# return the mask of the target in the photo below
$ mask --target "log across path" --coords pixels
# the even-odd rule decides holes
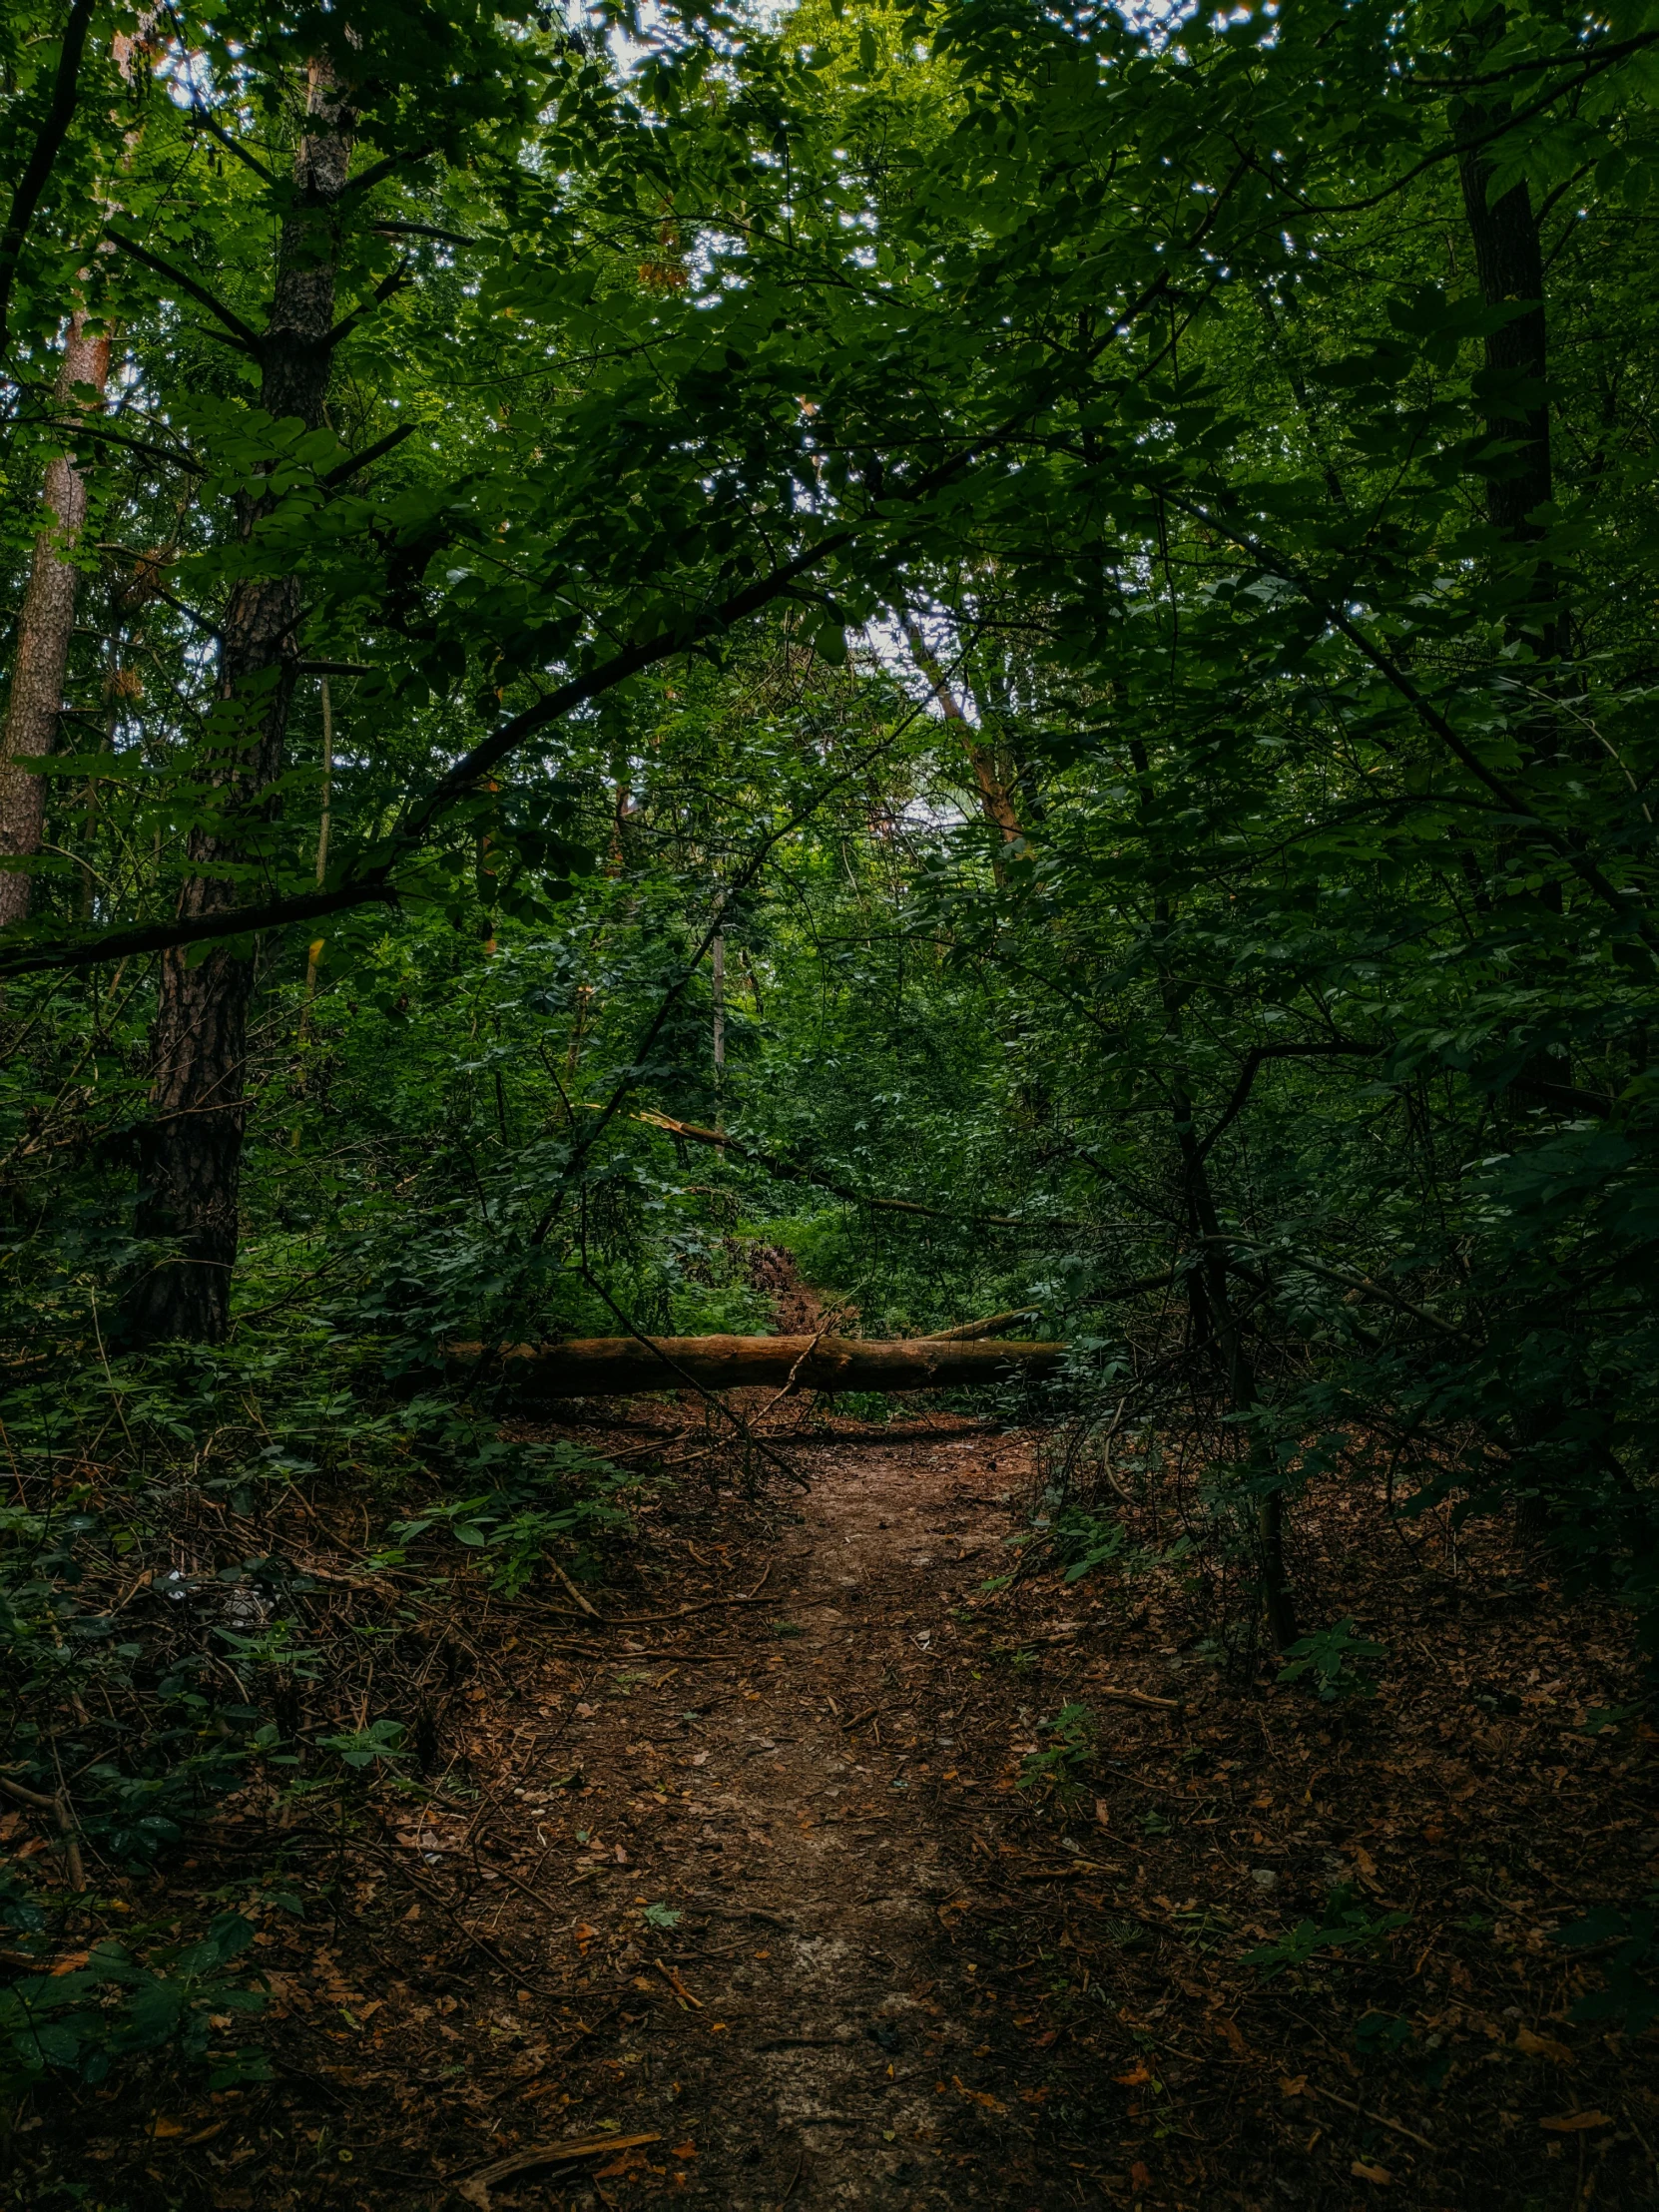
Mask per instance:
[[[503,1377],[512,1395],[534,1400],[661,1390],[682,1382],[705,1391],[758,1385],[821,1391],[911,1391],[1050,1378],[1060,1373],[1069,1348],[1063,1343],[974,1341],[957,1336],[879,1342],[821,1335],[759,1338],[729,1336],[653,1339],[623,1337],[509,1346],[491,1350],[474,1343],[451,1346],[450,1361],[460,1372],[484,1364]]]

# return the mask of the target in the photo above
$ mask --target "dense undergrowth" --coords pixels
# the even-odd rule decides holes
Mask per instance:
[[[1430,1515],[1501,1526],[1567,1601],[1614,1605],[1645,1653],[1659,1641],[1659,922],[1654,865],[1654,28],[1641,8],[1319,6],[1172,19],[1088,6],[498,11],[457,4],[59,10],[30,0],[0,31],[0,167],[24,181],[0,251],[1,552],[10,675],[0,789],[0,1388],[11,2082],[180,2051],[232,2078],[250,1977],[247,1900],[192,1928],[147,1923],[142,1885],[237,1791],[350,1822],[363,1789],[417,1790],[438,1749],[422,1685],[462,1666],[454,1624],[476,1596],[573,1607],[618,1565],[663,1479],[762,1489],[783,1471],[734,1416],[699,1404],[698,1461],[526,1441],[498,1387],[500,1345],[772,1328],[783,1253],[839,1331],[898,1338],[1011,1311],[1070,1350],[1065,1376],[1008,1413],[1043,1428],[1047,1495],[1010,1574],[1181,1577],[1206,1651],[1237,1680],[1363,1698],[1370,1635],[1357,1603],[1299,1571],[1303,1498],[1381,1481],[1392,1539]],[[1633,2020],[1653,1922],[1588,1923]]]

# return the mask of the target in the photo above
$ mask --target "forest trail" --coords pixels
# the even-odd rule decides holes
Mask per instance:
[[[973,1968],[960,1965],[940,1925],[940,1910],[971,1873],[971,1843],[943,1798],[960,1783],[957,1728],[974,1688],[951,1614],[983,1577],[1009,1522],[985,1486],[1007,1489],[1008,1448],[955,1439],[941,1444],[820,1448],[802,1524],[785,1534],[772,1580],[781,1615],[799,1609],[802,1636],[780,1640],[759,1608],[734,1615],[733,1635],[773,1677],[765,1689],[745,1689],[705,1717],[679,1764],[705,1818],[679,1859],[676,1897],[718,1900],[716,1929],[737,1927],[725,1914],[769,1915],[731,1957],[685,1967],[700,2010],[656,2013],[652,2043],[681,2087],[675,2108],[699,2119],[698,2178],[705,2192],[748,2212],[785,2202],[881,2206],[1061,2201],[1009,2183],[987,2165],[987,2124],[1008,2088],[992,2045],[979,2045]],[[671,2111],[642,2088],[639,2110],[671,2129]]]
[[[1181,1559],[1067,1583],[1052,1559],[1006,1547],[1031,1533],[1047,1440],[932,1413],[878,1427],[835,1415],[774,1438],[811,1486],[715,1487],[689,1409],[635,1400],[627,1420],[566,1433],[610,1456],[691,1452],[676,1480],[647,1488],[583,1614],[556,1578],[509,1602],[472,1578],[383,1585],[360,1576],[361,1511],[342,1512],[322,1590],[386,1624],[363,1647],[405,1711],[422,1699],[427,1760],[321,1797],[256,1778],[126,1908],[191,1926],[238,1900],[268,2002],[253,2023],[272,2078],[220,2089],[177,2067],[71,2091],[14,2138],[11,2204],[87,2201],[138,2212],[625,2212],[661,2201],[753,2212],[945,2207],[1348,2212],[1375,2201],[1481,2212],[1651,2202],[1659,2102],[1643,2042],[1572,2017],[1594,1980],[1551,1936],[1609,1891],[1637,1894],[1658,1851],[1642,1726],[1586,1727],[1634,1691],[1627,1625],[1613,1607],[1560,1596],[1506,1532],[1425,1514],[1408,1538],[1386,1523],[1382,1482],[1314,1484],[1299,1505],[1295,1559],[1310,1619],[1334,1619],[1339,1589],[1382,1647],[1374,1693],[1336,1708],[1221,1651],[1204,1581]],[[1163,1504],[1114,1506],[1140,1548],[1180,1500],[1173,1477]],[[1075,1715],[1076,1775],[1056,1790],[1054,1718]]]
[[[633,1935],[616,1958],[643,2012],[628,2022],[605,2111],[622,2136],[657,2132],[570,2201],[597,2205],[632,2180],[751,2212],[782,2206],[1041,2205],[1088,2201],[1080,2168],[1035,2146],[1044,2022],[1002,2020],[948,1934],[975,1859],[974,1801],[1010,1748],[971,1739],[979,1692],[966,1603],[1005,1561],[1012,1484],[1026,1473],[1026,1447],[995,1435],[962,1437],[952,1423],[942,1436],[824,1442],[795,1452],[813,1480],[798,1519],[779,1530],[764,1604],[731,1609],[694,1679],[683,1670],[632,1690],[629,1739],[666,1799],[655,1821],[635,1808],[626,1869],[594,1857],[576,1940],[598,1947],[609,1915],[642,1896],[685,1915],[673,1936]],[[587,1698],[547,1767],[591,1766],[614,1722],[614,1708]],[[547,2172],[523,2200],[546,2203]],[[994,1854],[994,1822],[977,1847]]]

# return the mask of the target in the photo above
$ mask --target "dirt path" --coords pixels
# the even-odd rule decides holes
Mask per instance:
[[[949,1435],[933,1443],[822,1444],[799,1452],[814,1481],[798,1520],[777,1536],[765,1604],[732,1610],[699,1671],[628,1684],[631,1751],[653,1786],[607,1824],[590,1828],[585,1913],[572,1932],[594,1958],[620,1934],[611,1956],[640,2008],[604,2074],[599,2117],[662,2138],[611,2161],[602,2189],[635,2182],[748,2212],[779,2206],[1042,2205],[1086,2200],[1069,2167],[1044,2176],[1014,2104],[972,1963],[958,1960],[947,1928],[972,1860],[972,1783],[959,1764],[957,1727],[979,1694],[963,1601],[1004,1560],[1005,1494],[1025,1469],[1019,1446]],[[589,1762],[616,1722],[615,1702],[588,1697],[578,1704],[573,1746],[550,1763]],[[635,1898],[684,1916],[672,1934],[647,1926]],[[546,2202],[546,2174],[523,2201]]]
[[[918,1434],[861,1428],[788,1442],[812,1487],[744,1502],[685,1478],[660,1490],[584,1618],[551,1581],[506,1610],[476,1583],[390,1617],[405,1666],[436,1685],[427,1780],[385,1775],[321,1802],[258,1779],[130,1909],[159,1925],[233,1904],[253,1921],[270,1999],[256,2026],[273,2078],[215,2090],[173,2061],[43,2103],[14,2137],[6,2204],[84,2203],[113,2212],[593,2212],[669,2201],[753,2212],[860,2207],[1122,2207],[1124,2212],[1346,2212],[1379,2201],[1437,2212],[1563,2212],[1659,2202],[1652,2037],[1574,2014],[1604,1970],[1556,1944],[1554,1932],[1598,1907],[1637,1911],[1659,1868],[1650,1728],[1586,1728],[1591,1709],[1628,1706],[1637,1687],[1622,1618],[1553,1589],[1503,1531],[1417,1525],[1410,1554],[1364,1482],[1332,1482],[1299,1504],[1296,1569],[1310,1619],[1354,1614],[1385,1650],[1371,1695],[1339,1707],[1222,1662],[1191,1559],[1068,1585],[1052,1564],[1002,1588],[1034,1497],[1030,1445],[939,1415]],[[1083,1708],[1086,1761],[1068,1794],[1022,1785],[1021,1770],[1064,1707]],[[1137,1546],[1157,1541],[1165,1505],[1120,1509]],[[625,1429],[584,1438],[602,1452],[640,1447]]]
[[[679,1970],[699,2009],[652,2018],[653,2074],[671,2071],[680,2089],[638,2095],[637,2115],[673,2131],[677,2110],[700,2117],[696,2184],[707,2198],[750,2212],[781,2204],[899,2206],[1049,2202],[985,2169],[985,2117],[996,2108],[974,2101],[988,2051],[975,2049],[973,1967],[959,1968],[938,1915],[968,1873],[969,1841],[941,1808],[941,1796],[961,1792],[954,1727],[975,1686],[950,1611],[978,1581],[1008,1522],[977,1485],[990,1470],[983,1445],[962,1441],[926,1448],[819,1449],[803,1521],[783,1538],[771,1586],[796,1636],[780,1637],[757,1608],[738,1630],[766,1674],[707,1706],[667,1758],[687,1807],[658,1879],[689,1905],[718,1901],[710,1933],[746,1925],[723,1917],[748,1910],[772,1916],[725,1958],[699,1957]]]

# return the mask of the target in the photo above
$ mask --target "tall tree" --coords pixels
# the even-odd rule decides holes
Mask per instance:
[[[29,913],[31,877],[23,867],[3,863],[28,861],[38,852],[43,831],[46,786],[38,766],[53,749],[62,705],[80,580],[76,551],[87,513],[87,487],[72,450],[57,453],[47,465],[42,499],[50,519],[36,538],[15,646],[11,687],[0,745],[0,927],[24,920]],[[79,307],[72,314],[53,400],[59,415],[68,418],[102,404],[109,369],[110,339],[107,328]]]
[[[1553,497],[1544,265],[1537,208],[1526,174],[1504,177],[1499,142],[1512,115],[1507,74],[1487,67],[1501,51],[1506,14],[1499,6],[1453,47],[1469,65],[1468,89],[1456,104],[1459,179],[1481,299],[1501,317],[1484,337],[1483,405],[1489,438],[1504,451],[1486,461],[1486,505],[1491,524],[1504,545],[1523,555],[1545,535],[1538,513]],[[1524,593],[1510,627],[1551,660],[1568,650],[1568,623],[1552,568],[1542,561],[1524,571]]]
[[[244,947],[219,943],[194,963],[181,946],[164,953],[152,1041],[151,1117],[142,1131],[139,1233],[165,1248],[134,1284],[127,1301],[127,1322],[135,1338],[219,1340],[226,1332],[237,1246],[252,958]],[[221,628],[218,728],[223,755],[216,819],[190,834],[194,871],[181,892],[181,913],[195,919],[235,905],[240,873],[253,854],[280,769],[296,675],[300,581],[290,567],[249,576],[234,588]],[[276,421],[296,416],[308,431],[321,425],[332,360],[337,245],[333,220],[350,172],[350,121],[346,94],[329,59],[318,55],[309,62],[291,202],[277,239],[273,307],[258,346],[262,406]],[[242,499],[242,535],[250,541],[271,505],[257,489]]]

